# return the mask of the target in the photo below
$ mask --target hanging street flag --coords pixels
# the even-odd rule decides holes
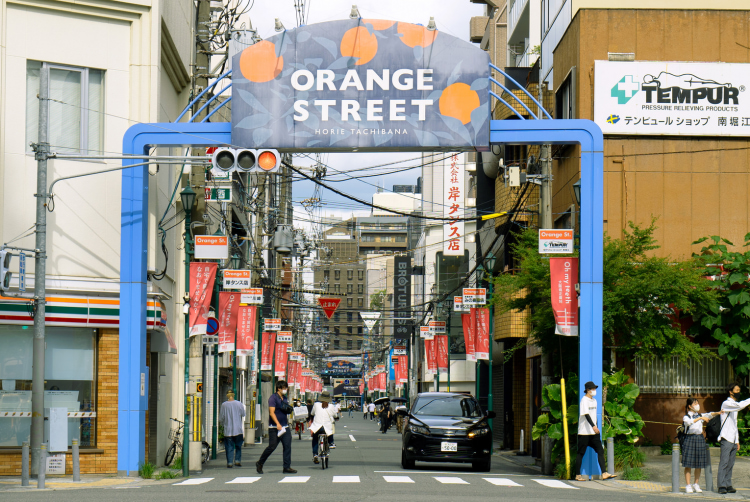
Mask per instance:
[[[437,370],[436,347],[437,340],[433,339],[425,339],[425,353],[427,366],[426,367],[426,374],[431,375],[436,374]]]
[[[237,327],[237,356],[247,356],[252,355],[254,351],[255,337],[256,317],[257,307],[251,306],[252,307],[244,306],[239,308],[239,315]]]
[[[408,355],[399,355],[398,358],[399,359],[398,366],[399,371],[397,377],[397,382],[402,384],[408,382]]]
[[[471,362],[476,361],[475,345],[476,335],[475,336],[476,328],[476,317],[471,313],[463,313],[461,316],[465,345],[466,360]]]
[[[206,334],[206,326],[208,317],[209,307],[211,302],[218,265],[217,263],[190,262],[190,293],[189,316],[190,336]]]
[[[477,360],[489,360],[489,308],[472,308],[471,313],[475,318],[476,325],[475,338],[475,351]]]
[[[336,310],[341,302],[341,298],[327,298],[319,297],[318,301],[326,316],[330,320]]]
[[[381,312],[370,312],[362,311],[359,313],[368,331],[371,331],[372,329],[378,321],[381,316]]]
[[[578,299],[575,287],[578,282],[578,258],[573,257],[563,258],[552,257],[550,261],[552,307],[555,320],[555,334],[566,336],[578,336],[579,332],[578,309]]]
[[[448,335],[435,335],[436,352],[437,364],[438,370],[442,372],[447,372],[448,370],[449,359],[448,358]]]
[[[281,343],[277,341],[275,348],[275,361],[274,376],[282,378],[286,375],[287,350],[287,343]]]
[[[227,292],[223,291],[219,293],[219,310],[218,314],[219,326],[218,336],[219,342],[219,352],[227,352],[234,351],[235,347],[236,330],[239,310],[239,294],[235,292]]]
[[[274,349],[276,333],[272,332],[264,331],[262,335],[262,343],[261,366],[261,370],[272,370],[272,358],[274,353]]]
[[[448,164],[442,163],[443,173],[443,184],[444,190],[443,199],[445,203],[443,207],[443,215],[447,222],[443,227],[443,256],[464,256],[465,246],[464,228],[465,224],[462,219],[465,215],[464,199],[465,195],[465,179],[464,164],[465,154],[461,154],[461,161],[459,161],[459,154],[453,153]]]

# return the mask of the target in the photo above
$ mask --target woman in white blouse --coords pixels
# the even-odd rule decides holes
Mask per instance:
[[[317,465],[319,462],[318,456],[319,440],[319,433],[325,433],[327,437],[333,435],[333,428],[335,417],[337,413],[336,407],[330,404],[331,398],[329,391],[324,391],[321,395],[318,402],[314,404],[311,413],[309,428],[313,435],[312,439],[313,461]]]
[[[683,420],[686,436],[682,446],[682,461],[686,482],[686,493],[701,493],[702,491],[699,486],[698,482],[702,469],[708,466],[710,459],[707,453],[705,439],[703,435],[703,422],[708,423],[712,417],[720,414],[724,412],[700,413],[700,406],[697,399],[693,398],[688,398],[686,402],[685,413]],[[693,484],[691,484],[691,467],[694,471]]]

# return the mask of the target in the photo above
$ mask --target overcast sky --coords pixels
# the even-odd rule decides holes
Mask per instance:
[[[396,20],[426,25],[433,16],[439,30],[468,42],[470,17],[484,15],[485,5],[472,3],[468,0],[300,0],[304,5],[306,12],[306,25],[333,20],[348,19],[352,4],[356,3],[362,17],[367,18]],[[252,25],[263,39],[275,36],[274,19],[278,17],[287,29],[295,28],[297,24],[293,0],[255,0],[249,14]],[[323,154],[323,161],[330,166],[326,177],[340,179],[347,177],[337,173],[400,160],[413,159],[420,155],[413,152],[393,153]],[[330,183],[338,189],[370,202],[379,185],[391,190],[393,184],[415,184],[421,173],[420,168],[402,172],[358,180],[352,180]],[[327,204],[321,209],[324,215],[332,214],[347,217],[353,213],[369,213],[369,208],[357,205],[323,188],[321,199]],[[297,181],[293,183],[293,199],[299,201],[312,196],[314,188],[313,182]],[[314,162],[306,157],[295,157],[295,165],[309,165]],[[295,204],[295,215],[303,219],[306,214],[299,204]],[[419,161],[404,161],[403,166],[416,165]]]

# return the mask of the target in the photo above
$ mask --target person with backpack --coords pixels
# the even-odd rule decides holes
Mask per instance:
[[[741,390],[739,385],[733,382],[728,385],[727,389],[729,396],[722,404],[722,410],[726,415],[722,422],[721,429],[718,437],[720,442],[721,453],[718,471],[718,482],[719,494],[736,493],[736,489],[732,487],[732,473],[737,452],[740,446],[737,420],[739,411],[750,405],[750,398],[739,402],[739,397]]]
[[[712,417],[722,414],[724,412],[700,413],[700,406],[697,399],[688,397],[685,408],[685,416],[683,417],[684,437],[680,442],[682,453],[682,462],[686,483],[686,493],[702,493],[698,483],[702,469],[707,467],[710,460],[706,448],[706,443],[703,433],[703,422],[708,423]],[[691,485],[691,468],[694,469],[693,483]]]

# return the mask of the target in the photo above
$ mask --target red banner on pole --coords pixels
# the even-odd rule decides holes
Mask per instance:
[[[425,353],[427,361],[426,374],[436,374],[437,370],[436,347],[436,342],[434,338],[430,340],[425,338]]]
[[[397,383],[408,383],[408,357],[405,355],[398,355],[398,368]]]
[[[252,306],[248,307],[240,307],[237,328],[237,356],[248,356],[253,355],[253,351],[255,343],[256,311],[257,307]]]
[[[206,328],[208,312],[212,297],[218,264],[216,263],[190,262],[190,295],[189,316],[190,336],[202,334],[206,334]]]
[[[439,371],[444,372],[448,372],[448,366],[449,362],[448,357],[448,339],[447,335],[435,335],[437,358],[437,366]]]
[[[289,375],[287,379],[287,384],[292,385],[296,383],[296,370],[297,362],[295,361],[290,360],[289,359],[288,364]]]
[[[219,292],[219,311],[218,315],[219,325],[218,337],[219,341],[219,352],[225,352],[234,351],[235,345],[236,328],[240,303],[240,294],[233,292]]]
[[[272,370],[272,358],[274,353],[274,349],[276,334],[273,332],[263,332],[262,336],[263,338],[262,343],[261,366],[261,370]]]
[[[578,309],[578,298],[574,287],[578,282],[578,275],[579,263],[578,258],[572,257],[565,258],[550,258],[551,290],[552,307],[555,319],[555,334],[567,336],[578,336],[579,332]]]
[[[466,361],[476,361],[475,345],[476,335],[475,337],[476,327],[476,320],[475,316],[469,313],[465,313],[461,315],[464,336],[466,357]]]
[[[275,363],[274,376],[283,378],[286,373],[287,351],[287,343],[276,343],[275,350]]]
[[[476,325],[475,340],[475,351],[477,360],[489,360],[489,308],[472,308],[471,313],[475,318]]]

